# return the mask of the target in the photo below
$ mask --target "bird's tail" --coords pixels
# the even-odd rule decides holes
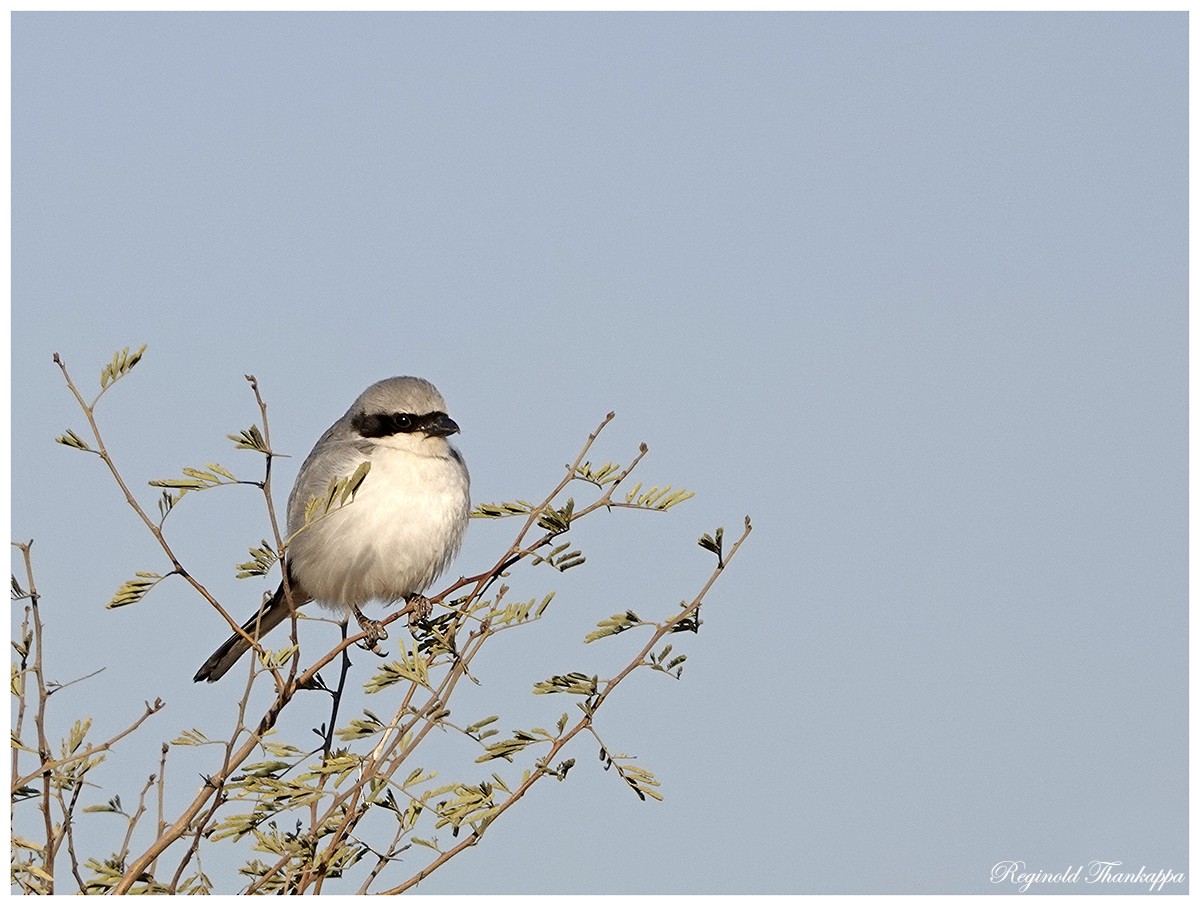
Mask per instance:
[[[242,634],[234,634],[219,647],[205,662],[194,676],[194,681],[217,682],[252,647]],[[259,640],[287,618],[290,612],[282,581],[275,593],[242,627],[243,632]],[[297,600],[296,585],[292,583],[292,595],[298,606],[304,600]]]

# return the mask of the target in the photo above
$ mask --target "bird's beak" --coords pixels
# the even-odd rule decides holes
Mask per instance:
[[[438,419],[430,424],[424,429],[424,433],[428,436],[444,437],[458,433],[460,430],[456,422],[447,415],[442,414]]]

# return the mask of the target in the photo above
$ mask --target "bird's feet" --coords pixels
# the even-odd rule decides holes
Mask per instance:
[[[378,648],[378,643],[389,637],[381,622],[367,617],[356,607],[353,607],[353,613],[360,627],[366,635],[358,642],[359,646],[382,657],[386,654]]]
[[[415,594],[408,598],[408,605],[410,609],[409,620],[409,624],[410,630],[418,626],[426,621],[432,612],[433,604],[429,599],[419,594]]]

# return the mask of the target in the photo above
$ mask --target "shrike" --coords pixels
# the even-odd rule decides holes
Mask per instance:
[[[461,546],[469,515],[469,476],[463,457],[446,439],[460,429],[447,413],[444,399],[430,382],[414,377],[395,377],[375,383],[364,391],[345,414],[324,433],[302,465],[288,500],[287,523],[289,536],[284,563],[293,606],[316,601],[347,616],[353,614],[370,634],[377,625],[362,615],[360,608],[372,598],[391,603],[417,596],[442,572]],[[306,525],[305,510],[310,497],[327,495],[332,480],[349,476],[365,461],[371,468],[350,503]],[[213,653],[193,678],[215,683],[252,647],[242,635],[235,634]],[[283,582],[272,597],[242,628],[257,639],[290,616]]]

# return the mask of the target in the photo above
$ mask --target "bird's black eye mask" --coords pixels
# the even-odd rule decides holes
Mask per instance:
[[[437,411],[420,415],[400,412],[392,413],[359,413],[352,417],[352,427],[364,438],[380,438],[402,433],[414,433],[432,436],[445,436],[458,431],[458,426],[444,412]]]

